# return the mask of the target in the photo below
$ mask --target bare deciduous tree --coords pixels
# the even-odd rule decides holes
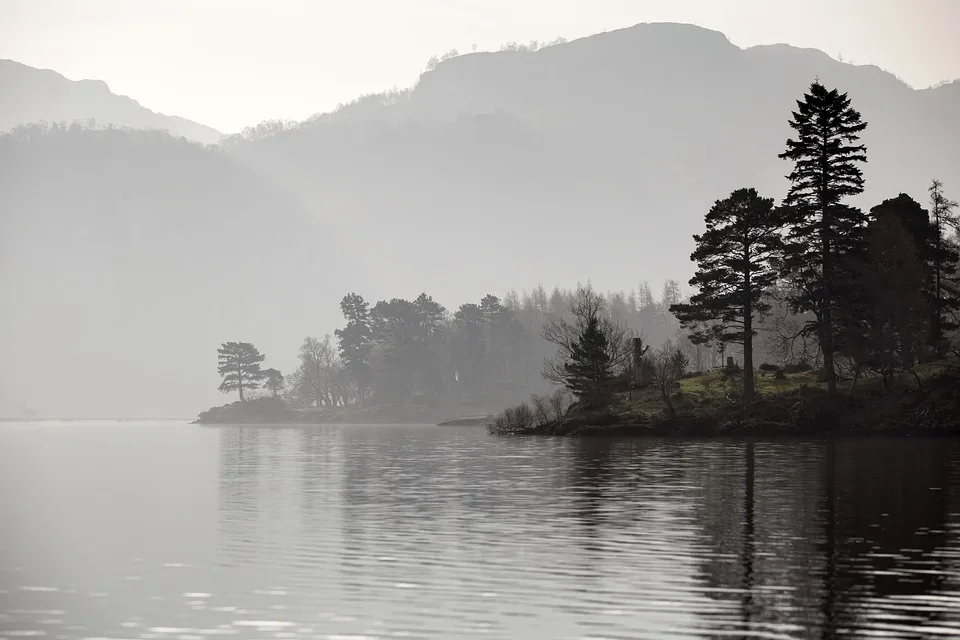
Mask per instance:
[[[667,407],[668,413],[672,416],[676,416],[676,410],[672,401],[672,395],[686,369],[688,363],[687,356],[669,340],[652,355],[652,374],[654,383],[660,391],[662,397]]]
[[[535,419],[538,425],[543,425],[549,422],[551,418],[550,413],[549,397],[537,394],[532,394],[530,397],[530,403],[531,403]]]
[[[564,389],[556,389],[549,397],[549,403],[558,425],[563,425],[566,416],[572,403],[572,399],[569,393]]]
[[[605,351],[607,369],[615,375],[629,365],[632,353],[632,334],[623,324],[613,321],[606,312],[606,305],[603,296],[595,292],[592,288],[579,286],[569,310],[570,319],[562,317],[545,324],[542,330],[543,338],[558,347],[555,357],[544,362],[543,376],[552,383],[569,387],[570,383],[570,365],[578,356],[582,338],[594,322],[606,341]]]

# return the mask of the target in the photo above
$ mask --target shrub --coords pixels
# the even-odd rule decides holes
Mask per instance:
[[[499,415],[487,427],[488,433],[495,435],[520,435],[530,433],[534,430],[535,417],[534,412],[528,404],[525,402],[513,407],[507,408]]]

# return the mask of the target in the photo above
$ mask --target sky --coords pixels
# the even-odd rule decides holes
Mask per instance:
[[[368,93],[414,85],[429,58],[447,51],[497,50],[503,42],[575,38],[645,22],[686,22],[721,31],[737,46],[780,43],[816,48],[855,64],[875,64],[896,74],[916,89],[960,77],[960,40],[954,36],[960,20],[960,0],[806,0],[800,3],[771,0],[117,0],[0,0],[0,56],[36,67],[56,70],[71,79],[100,79],[116,93],[130,96],[154,111],[185,117],[230,133],[266,119],[302,119]]]

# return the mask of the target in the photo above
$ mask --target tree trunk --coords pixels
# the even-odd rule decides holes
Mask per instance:
[[[831,204],[828,200],[826,186],[829,182],[829,163],[825,151],[821,155],[819,202],[821,213],[820,229],[822,284],[821,317],[821,347],[824,357],[824,368],[829,395],[835,395],[837,391],[837,384],[834,367],[834,355],[832,313],[832,287],[834,278],[831,239],[832,228],[831,211]],[[822,149],[827,149],[828,142],[825,134],[822,143]]]
[[[743,368],[743,395],[745,399],[752,399],[755,394],[755,388],[753,354],[752,306],[748,301],[744,308],[744,320],[743,324],[744,328],[743,343],[744,351],[743,355],[744,359]]]
[[[832,345],[832,332],[828,323],[832,319],[828,309],[824,308],[822,315],[821,326],[818,336],[823,357],[823,368],[825,380],[830,394],[835,394],[837,390],[837,384],[834,366],[834,351]]]
[[[837,393],[837,383],[834,365],[834,353],[832,317],[832,286],[834,276],[832,254],[830,243],[830,232],[827,220],[827,208],[824,207],[821,231],[822,255],[822,285],[820,346],[823,354],[824,364],[824,372],[830,396]]]
[[[744,261],[745,267],[743,275],[744,279],[743,334],[743,396],[747,401],[755,396],[755,388],[753,358],[752,299],[751,301],[752,285],[750,262],[750,249],[748,244],[744,251]]]
[[[931,336],[936,355],[938,359],[943,358],[943,332],[941,322],[941,301],[942,293],[941,270],[942,230],[941,212],[939,204],[935,202],[934,207],[934,213],[937,237],[934,263],[935,275],[935,295],[933,307],[934,312],[931,330]]]

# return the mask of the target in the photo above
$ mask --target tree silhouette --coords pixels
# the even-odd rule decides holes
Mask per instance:
[[[383,393],[385,397],[398,402],[409,396],[413,390],[413,375],[415,356],[415,338],[417,331],[418,318],[415,306],[408,300],[395,298],[388,301],[379,301],[371,311],[371,325],[375,339],[383,355],[383,368],[378,377],[377,393]]]
[[[358,403],[362,404],[371,381],[371,371],[370,360],[374,346],[370,317],[369,304],[357,293],[350,293],[343,298],[339,306],[346,320],[346,326],[342,329],[338,329],[334,332],[338,340],[341,359],[357,386]]]
[[[744,349],[743,386],[744,397],[749,398],[754,395],[753,343],[755,314],[762,313],[770,306],[762,301],[765,291],[777,280],[773,262],[783,248],[772,199],[760,197],[755,189],[739,189],[725,199],[716,201],[705,217],[706,232],[693,236],[697,246],[690,258],[699,266],[690,284],[698,289],[689,302],[670,305],[670,310],[690,332],[694,344],[704,344],[720,333],[724,342],[742,344]]]
[[[543,327],[542,337],[557,346],[557,355],[545,363],[543,374],[546,379],[556,384],[563,384],[581,400],[593,404],[604,404],[609,398],[608,380],[615,372],[628,364],[632,353],[631,336],[624,325],[612,321],[605,313],[604,298],[589,287],[579,287],[569,310],[573,320],[562,318],[553,321]]]
[[[868,228],[866,253],[859,290],[840,307],[842,324],[849,317],[849,325],[862,327],[856,331],[845,329],[849,345],[860,345],[860,349],[850,348],[850,352],[880,371],[886,384],[894,372],[913,367],[926,340],[930,323],[931,281],[929,268],[922,258],[924,252],[920,243],[925,241],[921,230],[930,227],[925,211],[909,197],[902,197],[887,201],[871,209],[874,217]],[[918,212],[912,212],[911,202]]]
[[[671,399],[673,393],[688,365],[688,360],[681,350],[674,345],[669,339],[652,356],[648,356],[650,364],[650,371],[653,381],[666,405],[668,414],[672,417],[676,417],[676,410]]]
[[[834,310],[853,281],[849,256],[858,252],[862,244],[866,215],[861,211],[843,204],[843,199],[863,192],[863,178],[859,164],[866,162],[866,147],[857,143],[867,124],[850,104],[847,94],[826,88],[816,80],[798,104],[789,123],[797,137],[786,140],[787,150],[778,156],[793,162],[794,168],[788,177],[791,182],[784,209],[787,215],[783,273],[795,286],[791,302],[796,312],[811,311],[815,320],[806,328],[816,333],[823,355],[825,375],[830,393],[836,393],[837,383],[834,365],[838,344]]]
[[[284,386],[284,377],[278,369],[270,368],[263,371],[263,389],[269,389],[272,393],[273,397],[277,397]]]
[[[457,379],[469,389],[474,390],[480,389],[486,381],[487,375],[487,355],[485,323],[484,315],[479,305],[472,303],[464,303],[454,315],[454,332],[453,356]]]
[[[943,356],[946,349],[945,334],[958,326],[950,316],[960,310],[960,297],[944,288],[945,279],[956,271],[960,258],[957,247],[948,240],[948,231],[951,226],[960,233],[960,223],[953,213],[958,204],[944,196],[942,183],[935,179],[929,188],[931,211],[935,233],[935,249],[932,264],[934,271],[934,289],[933,322],[931,329],[931,341],[939,357]]]
[[[218,350],[218,372],[223,379],[218,389],[225,394],[237,390],[241,402],[245,400],[243,390],[255,388],[263,378],[263,373],[260,368],[260,364],[266,358],[251,343],[241,342],[225,342]]]
[[[436,393],[443,388],[444,382],[441,370],[440,353],[445,336],[446,309],[425,292],[419,295],[413,302],[415,325],[413,332],[412,359],[411,365],[418,378],[419,385],[422,391]]]
[[[596,314],[589,316],[578,337],[571,345],[569,360],[564,363],[565,384],[581,401],[586,400],[591,404],[603,404],[603,397],[612,375],[612,365],[607,336],[601,328],[599,319]]]

